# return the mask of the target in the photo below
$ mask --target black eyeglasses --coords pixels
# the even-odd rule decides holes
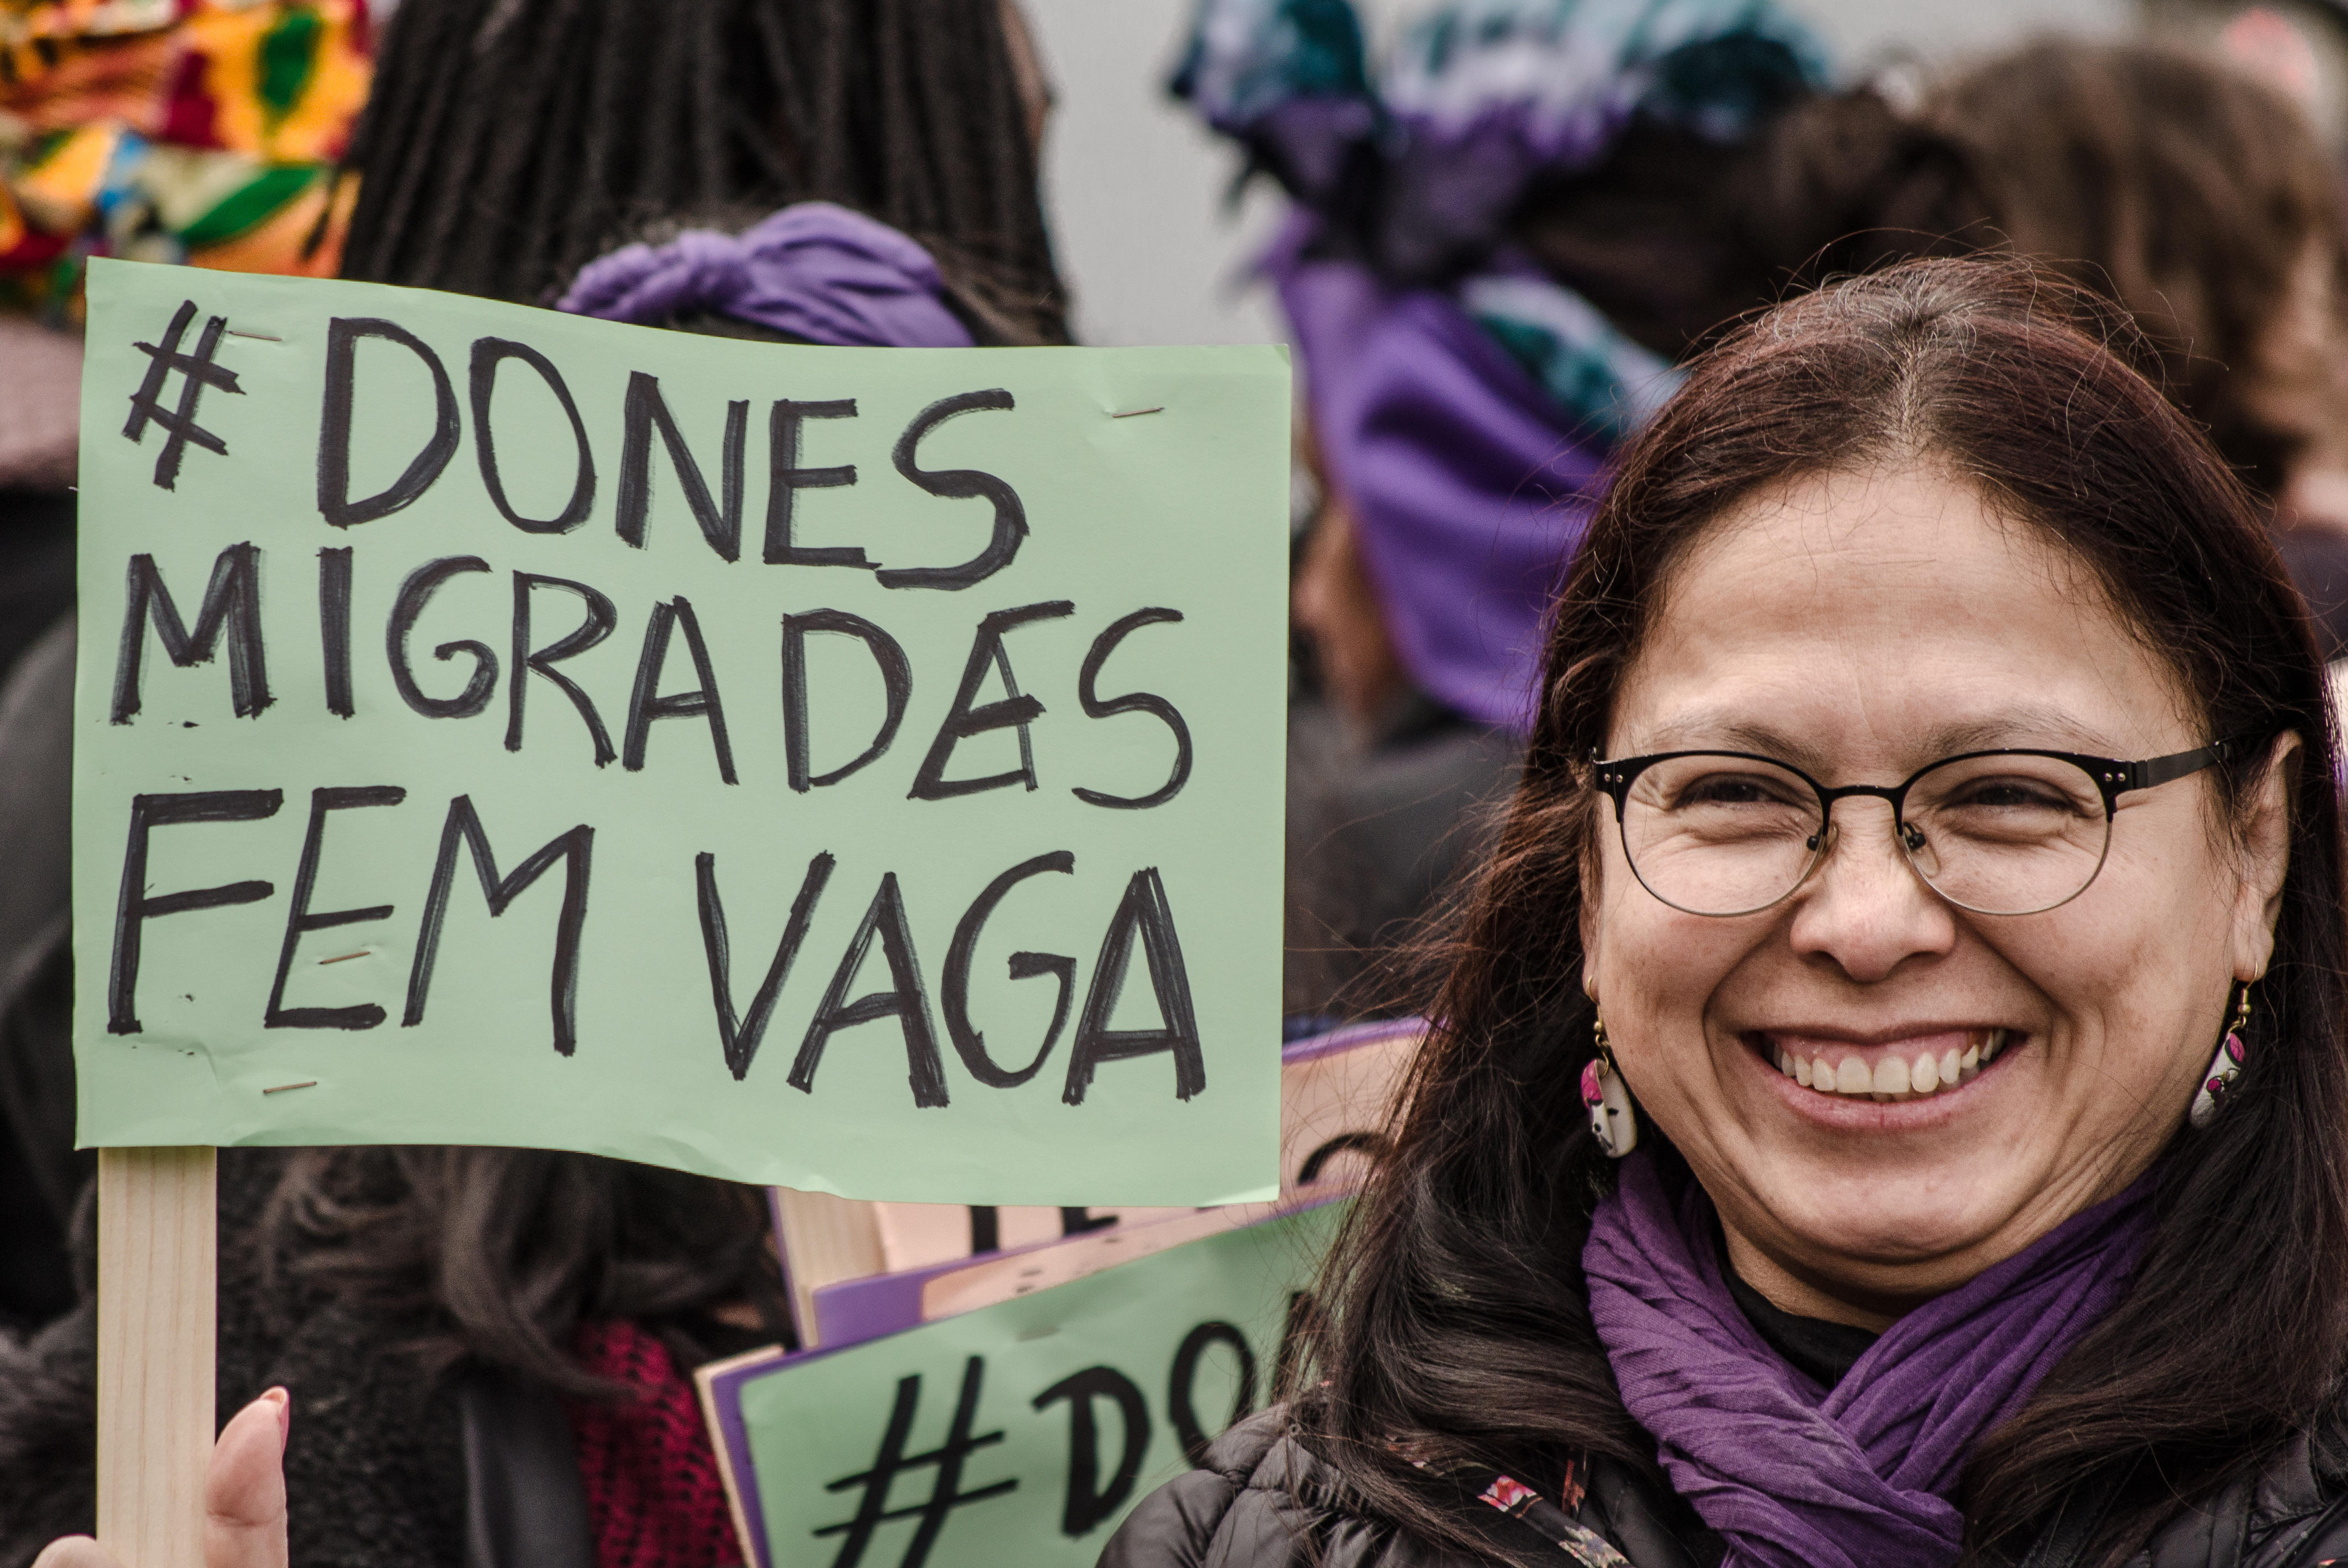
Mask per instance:
[[[2117,797],[2185,778],[2226,759],[2230,743],[2219,743],[2140,762],[2028,748],[1969,752],[1938,760],[1895,786],[1851,785],[1831,789],[1788,764],[1757,754],[1710,751],[1669,752],[1607,761],[1591,755],[1597,788],[1613,800],[1625,856],[1642,884],[1663,903],[1686,913],[1724,917],[1764,911],[1795,892],[1828,851],[1834,803],[1857,795],[1881,799],[1891,806],[1896,840],[1922,881],[1947,902],[1976,913],[2012,915],[2042,913],[2074,900],[2096,879],[2107,855]]]

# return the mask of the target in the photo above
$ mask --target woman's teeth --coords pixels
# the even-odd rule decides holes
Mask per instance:
[[[1777,1047],[1773,1053],[1777,1069],[1801,1086],[1833,1094],[1868,1097],[1879,1101],[1908,1101],[1968,1082],[1998,1056],[2007,1043],[2008,1030],[1969,1031],[1963,1049],[1951,1047],[1937,1055],[1924,1050],[1910,1056],[1897,1052],[1878,1057],[1872,1067],[1857,1054],[1844,1054],[1835,1047],[1813,1047],[1815,1054],[1805,1057]]]

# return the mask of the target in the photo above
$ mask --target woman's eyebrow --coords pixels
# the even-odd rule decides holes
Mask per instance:
[[[1680,712],[1648,730],[1646,741],[1639,749],[1646,753],[1693,748],[1720,748],[1757,752],[1792,761],[1803,761],[1811,754],[1810,748],[1765,722],[1719,709],[1697,708]]]
[[[2078,748],[2107,748],[2112,742],[2074,714],[2051,705],[2024,703],[1972,721],[1946,726],[1931,732],[1931,744],[1936,755],[1946,756],[1973,750],[2043,747],[2067,749]]]
[[[1942,725],[1925,732],[1919,762],[1971,751],[2013,748],[2093,748],[2111,744],[2073,714],[2054,705],[2024,702],[1980,717]],[[1818,748],[1763,720],[1725,709],[1698,707],[1676,713],[1650,728],[1636,749],[1643,754],[1682,749],[1722,749],[1756,752],[1804,767],[1827,759]]]

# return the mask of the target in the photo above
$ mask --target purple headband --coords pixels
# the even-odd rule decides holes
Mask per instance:
[[[557,308],[603,319],[655,325],[703,311],[721,315],[818,344],[844,346],[972,347],[970,332],[945,303],[943,284],[931,253],[896,229],[834,203],[806,201],[783,209],[737,235],[695,229],[663,245],[630,244],[582,267]]]

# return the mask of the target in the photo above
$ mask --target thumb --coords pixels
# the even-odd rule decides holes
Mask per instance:
[[[205,1568],[287,1568],[289,1561],[283,1459],[290,1425],[290,1399],[283,1387],[271,1389],[239,1412],[220,1434],[211,1460],[205,1491]],[[57,1568],[81,1568],[80,1564],[60,1564]]]

